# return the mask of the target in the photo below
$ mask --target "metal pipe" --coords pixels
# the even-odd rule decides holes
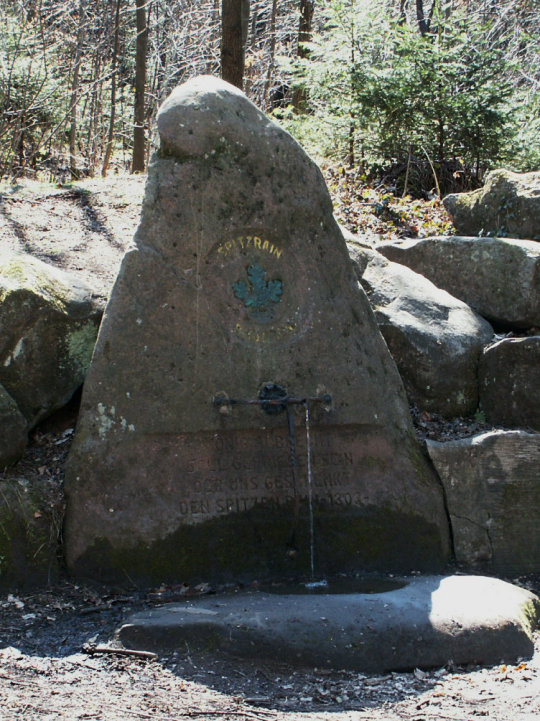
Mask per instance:
[[[214,406],[237,405],[273,405],[277,406],[282,405],[300,405],[308,403],[317,402],[323,403],[329,405],[332,401],[330,394],[325,394],[321,396],[299,398],[285,396],[287,397],[272,399],[232,399],[224,396],[214,397],[213,402]]]

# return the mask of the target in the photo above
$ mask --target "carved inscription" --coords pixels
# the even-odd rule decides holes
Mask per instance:
[[[266,509],[271,513],[287,507],[292,508],[296,498],[308,499],[307,449],[300,433],[297,438],[297,486],[295,490],[291,468],[291,454],[286,429],[279,428],[272,430],[241,431],[212,434],[198,434],[155,438],[151,452],[157,462],[154,471],[177,515],[186,523],[195,523],[214,517],[232,513],[242,513],[256,507]],[[324,433],[313,429],[312,474],[312,495],[316,510],[346,511],[348,507],[372,503],[371,486],[364,483],[360,488],[357,482],[358,470],[361,466],[365,477],[371,472],[374,490],[378,476],[385,468],[385,448],[378,447],[378,441],[369,432],[349,431],[326,428]]]

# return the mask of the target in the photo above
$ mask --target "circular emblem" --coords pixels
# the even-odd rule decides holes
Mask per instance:
[[[206,258],[205,284],[211,282],[219,285],[214,296],[218,299],[220,317],[225,325],[240,340],[251,344],[286,343],[293,342],[305,324],[305,309],[301,306],[304,294],[295,292],[297,268],[297,262],[289,244],[273,237],[272,233],[243,231],[236,233],[214,245]]]

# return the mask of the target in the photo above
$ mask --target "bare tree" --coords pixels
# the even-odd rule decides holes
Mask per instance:
[[[112,152],[114,139],[114,131],[116,116],[116,100],[117,78],[117,70],[119,50],[120,20],[120,12],[122,0],[116,0],[116,4],[114,26],[114,41],[112,59],[112,66],[111,70],[112,76],[111,83],[110,116],[109,127],[107,141],[102,169],[102,177],[106,176]]]
[[[305,58],[309,57],[309,52],[305,44],[311,40],[312,32],[314,5],[314,0],[300,0],[299,8],[300,16],[298,34],[298,46],[297,53],[299,58]],[[293,98],[293,104],[297,112],[304,111],[307,98],[307,91],[303,88],[296,88]]]
[[[144,171],[145,167],[145,122],[146,118],[145,103],[146,76],[148,32],[146,9],[146,0],[136,0],[136,26],[137,30],[136,47],[135,78],[134,134],[132,172]]]
[[[80,0],[78,10],[79,16],[78,33],[77,31],[71,88],[70,109],[70,123],[69,144],[70,166],[71,177],[75,179],[78,177],[76,144],[77,138],[77,113],[79,89],[80,70],[83,54],[83,46],[85,31],[85,4],[84,0]],[[36,9],[31,7],[29,13],[31,9],[33,15]]]
[[[222,0],[222,28],[221,51],[221,72],[223,79],[243,89],[245,57],[245,47],[248,29],[250,4],[249,0]]]

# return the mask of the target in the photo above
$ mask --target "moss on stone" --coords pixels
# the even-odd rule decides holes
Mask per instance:
[[[95,324],[90,321],[68,333],[66,340],[66,344],[70,361],[78,372],[84,377],[90,365],[97,334],[97,329]]]
[[[40,297],[58,311],[65,313],[72,291],[69,287],[62,283],[54,268],[49,268],[44,264],[29,256],[18,257],[18,253],[8,257],[8,261],[0,266],[0,276],[17,283],[17,288],[4,288],[0,293],[0,301],[5,301],[12,292],[22,292],[26,291]]]
[[[524,603],[521,609],[522,622],[526,629],[532,634],[536,628],[540,617],[540,600],[535,596],[525,603]]]
[[[0,381],[16,402],[20,410],[31,426],[66,403],[83,381],[89,366],[96,337],[100,312],[99,305],[93,301],[91,291],[62,271],[21,253],[10,253],[0,263],[0,325],[2,329],[2,342],[0,361]]]

